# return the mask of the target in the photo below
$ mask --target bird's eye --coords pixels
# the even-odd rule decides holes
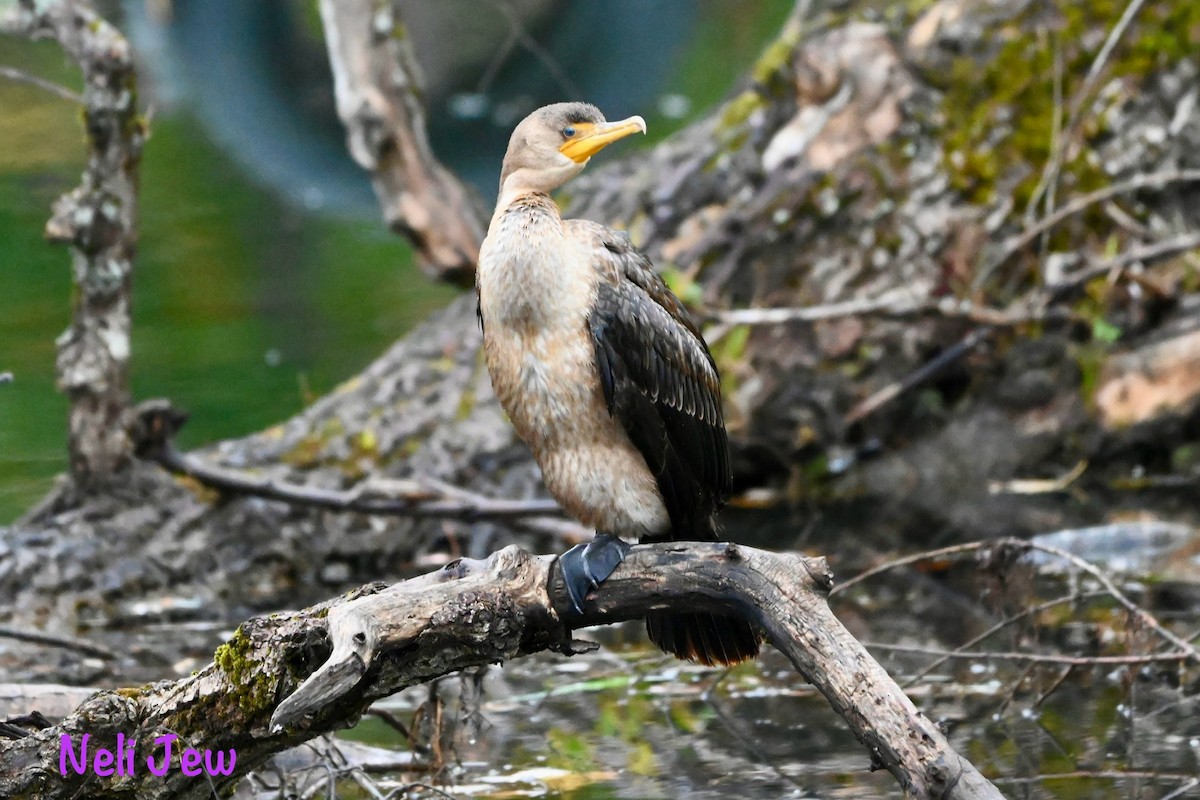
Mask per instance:
[[[573,138],[576,134],[576,129],[571,126],[567,126],[562,131],[562,135],[566,138]]]

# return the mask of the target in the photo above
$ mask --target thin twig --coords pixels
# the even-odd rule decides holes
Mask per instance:
[[[515,30],[511,30],[505,40],[496,50],[480,77],[475,89],[476,94],[483,95],[491,88],[494,81],[507,60],[518,40],[518,35]]]
[[[902,688],[907,688],[949,660],[953,659],[955,655],[979,644],[1013,624],[1029,617],[1060,605],[1086,599],[1105,596],[1103,590],[1085,593],[1074,593],[1027,608],[995,624],[976,636],[963,643],[950,652],[945,653],[910,677],[902,684]]]
[[[912,645],[893,644],[864,641],[863,645],[871,649],[901,653],[934,656],[942,660],[999,660],[1040,664],[1058,664],[1074,666],[1111,665],[1136,665],[1164,661],[1177,662],[1193,659],[1193,652],[1183,651],[1137,655],[1109,656],[1079,656],[997,651],[971,651],[959,650],[949,651],[938,648],[929,648]]]
[[[953,297],[919,297],[906,289],[874,298],[860,298],[802,307],[753,308],[712,311],[705,317],[725,328],[737,325],[774,325],[795,322],[811,323],[848,317],[869,315],[896,318],[906,318],[927,314],[996,326],[1010,326],[1043,321],[1046,315],[1027,312],[1016,303],[1006,310],[977,304],[970,301]],[[723,331],[712,335],[717,339]]]
[[[541,62],[553,79],[558,83],[560,88],[570,97],[582,97],[583,93],[562,67],[547,50],[531,36],[507,0],[494,0],[493,5],[500,10],[505,17],[510,26],[511,31],[523,48]]]
[[[458,487],[452,495],[419,481],[392,481],[385,484],[392,491],[387,497],[371,497],[372,485],[368,483],[351,490],[336,490],[299,484],[208,464],[193,456],[168,446],[154,459],[168,471],[189,477],[212,489],[330,510],[367,514],[451,518],[470,522],[488,520],[509,520],[530,517],[562,517],[562,508],[553,500],[503,500],[491,498]]]
[[[1118,272],[1131,264],[1155,261],[1200,248],[1200,231],[1182,234],[1141,247],[1130,249],[1111,258],[1100,261],[1066,276],[1060,281],[1046,287],[1047,292],[1053,295],[1058,295],[1083,285],[1098,277]]]
[[[1081,460],[1066,473],[1056,478],[1044,479],[1021,478],[1006,480],[994,480],[988,481],[988,493],[992,495],[1002,494],[1029,495],[1060,493],[1068,491],[1071,487],[1085,472],[1088,466],[1087,460]]]
[[[868,314],[882,313],[907,316],[928,308],[930,304],[929,298],[920,296],[906,289],[901,289],[875,298],[860,298],[804,307],[772,308],[756,308],[716,311],[710,315],[714,321],[730,325],[767,325],[794,322],[814,322]]]
[[[1053,191],[1058,179],[1066,149],[1074,138],[1082,119],[1081,113],[1084,105],[1090,97],[1114,48],[1143,4],[1144,0],[1130,0],[1122,15],[1112,29],[1091,65],[1082,85],[1072,100],[1065,132],[1060,135],[1048,161],[1044,166],[1042,176],[1030,199],[1028,207],[1036,208],[1044,193],[1049,192],[1046,207],[1048,214],[1053,208]]]
[[[1173,791],[1163,796],[1160,800],[1173,800],[1182,796],[1187,792],[1199,786],[1200,786],[1200,776],[1190,780]]]
[[[1172,644],[1183,658],[1200,663],[1200,650],[1179,636],[1166,629],[1157,619],[1127,597],[1104,571],[1082,558],[1062,549],[1039,542],[1023,540],[1013,537],[995,539],[965,543],[907,556],[883,563],[865,571],[834,587],[830,592],[831,596],[843,591],[879,573],[910,564],[974,552],[985,549],[1009,547],[1021,550],[1036,550],[1053,556],[1068,563],[1097,580],[1108,594],[1122,606],[1143,625],[1153,630],[1163,639]],[[1174,656],[1167,656],[1167,660],[1173,660]]]
[[[1059,687],[1061,687],[1074,670],[1074,665],[1067,665],[1052,683],[1049,687],[1041,691],[1038,698],[1032,704],[1032,708],[1040,708],[1044,702],[1056,692]]]
[[[369,716],[373,716],[379,719],[386,725],[401,734],[408,742],[411,748],[414,746],[414,739],[413,735],[407,726],[397,717],[389,711],[372,706],[365,711],[364,715]]]
[[[907,391],[921,384],[970,352],[992,332],[994,328],[986,326],[974,329],[958,342],[898,380],[877,391],[855,406],[845,417],[846,424],[851,424],[865,418]]]
[[[702,691],[700,698],[715,714],[717,718],[730,734],[752,763],[764,764],[780,779],[793,787],[802,796],[810,793],[795,778],[784,771],[775,758],[770,757],[758,744],[751,732],[746,730],[734,720],[716,699],[716,690],[720,684],[730,673],[731,669],[724,669],[708,687]]]
[[[1057,153],[1062,146],[1064,113],[1063,104],[1063,87],[1064,75],[1061,36],[1057,31],[1052,34],[1054,45],[1053,110],[1049,153]],[[1036,201],[1026,205],[1026,225],[1033,224],[1037,208]],[[1048,232],[1042,234],[1040,248],[1044,253],[1048,241]],[[1052,186],[1048,198],[1048,208],[1053,206],[1054,186]],[[1046,179],[1044,174],[1041,180]],[[1038,190],[1035,189],[1035,198]]]
[[[856,585],[884,572],[925,561],[930,561],[977,551],[988,547],[1003,546],[1008,540],[985,540],[954,545],[901,557],[877,565],[833,586],[829,593],[831,597],[844,592]],[[1012,541],[1019,541],[1023,547],[1029,543],[1019,540]]]
[[[1060,548],[1037,542],[1029,542],[1028,547],[1052,555],[1071,564],[1080,570],[1090,575],[1102,585],[1111,596],[1142,624],[1154,630],[1159,636],[1172,644],[1182,652],[1187,654],[1187,659],[1200,663],[1200,650],[1167,629],[1152,615],[1125,595],[1105,572],[1090,562],[1074,554]]]
[[[4,638],[76,651],[88,655],[112,661],[119,658],[117,653],[105,647],[86,640],[18,629],[6,626],[0,626],[0,638]]]
[[[6,78],[13,81],[20,82],[35,86],[70,102],[78,104],[83,104],[83,96],[57,83],[13,67],[5,66],[0,66],[0,77]]]
[[[1195,780],[1195,776],[1189,773],[1181,773],[1145,771],[1099,770],[1077,770],[1072,772],[1048,773],[1027,777],[998,777],[993,780],[998,784],[1007,784],[1026,785],[1054,780],[1075,779],[1145,780],[1173,780],[1186,781]]]
[[[1200,169],[1180,169],[1138,175],[1128,180],[1113,184],[1075,198],[1020,233],[1009,238],[998,255],[981,268],[973,282],[973,288],[977,289],[988,280],[992,273],[1014,255],[1026,247],[1042,233],[1051,229],[1062,221],[1091,207],[1117,196],[1148,188],[1160,188],[1174,184],[1200,181]]]

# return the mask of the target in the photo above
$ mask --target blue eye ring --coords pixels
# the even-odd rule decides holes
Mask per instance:
[[[566,138],[571,138],[575,136],[577,131],[573,126],[566,126],[562,131],[563,136]]]

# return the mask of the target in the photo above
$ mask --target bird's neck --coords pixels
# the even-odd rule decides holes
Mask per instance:
[[[554,201],[544,192],[527,192],[498,205],[482,248],[477,276],[486,332],[494,319],[498,328],[509,325],[526,330],[550,330],[562,325],[575,325],[590,288],[575,247],[565,233],[561,215]]]
[[[502,186],[492,219],[493,226],[508,210],[530,209],[539,211],[552,216],[557,223],[561,224],[561,213],[557,205],[548,192],[533,189],[519,184]]]
[[[497,209],[505,207],[521,196],[531,194],[543,195],[548,198],[550,193],[558,189],[582,170],[586,162],[574,162],[564,158],[561,163],[554,166],[541,166],[535,169],[512,163],[512,153],[506,155],[502,174]]]

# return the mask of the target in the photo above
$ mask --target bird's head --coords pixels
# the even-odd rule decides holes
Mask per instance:
[[[519,123],[512,134],[501,172],[500,188],[501,196],[514,196],[528,192],[551,192],[579,173],[594,154],[607,145],[630,134],[647,131],[644,120],[639,116],[609,123],[595,106],[580,101],[549,105],[536,110]]]

